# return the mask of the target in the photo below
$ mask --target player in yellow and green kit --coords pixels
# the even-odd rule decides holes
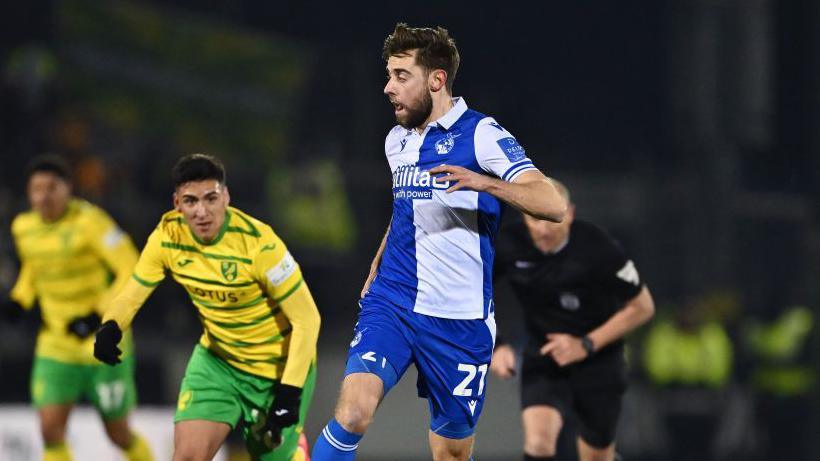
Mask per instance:
[[[320,324],[320,316],[299,268],[284,244],[268,225],[228,205],[230,200],[223,165],[214,157],[195,153],[181,158],[173,169],[175,209],[163,215],[157,227],[149,237],[131,278],[113,301],[96,336],[95,356],[110,365],[118,362],[121,331],[127,329],[136,313],[156,286],[169,274],[185,288],[198,312],[204,331],[192,354],[181,385],[175,421],[175,441],[174,460],[211,460],[233,427],[242,420],[247,449],[255,460],[305,460],[305,454],[297,445],[314,388],[316,347]]]
[[[61,157],[45,156],[33,160],[27,175],[27,193],[32,209],[17,216],[12,223],[12,233],[21,263],[19,276],[9,298],[2,303],[7,317],[17,317],[38,302],[43,320],[37,339],[31,382],[32,401],[38,411],[45,448],[45,461],[66,461],[71,459],[70,451],[65,441],[66,425],[72,406],[83,398],[89,400],[102,416],[107,434],[130,461],[149,461],[153,459],[146,442],[129,428],[127,414],[135,405],[134,363],[130,331],[123,336],[122,347],[125,352],[123,362],[113,369],[94,361],[92,335],[97,328],[112,292],[128,281],[138,255],[130,239],[103,210],[85,201],[72,197],[69,169]]]

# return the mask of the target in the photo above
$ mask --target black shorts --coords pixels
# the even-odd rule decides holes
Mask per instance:
[[[627,370],[622,347],[616,347],[610,350],[604,350],[587,360],[561,368],[549,357],[540,356],[536,350],[525,351],[523,359],[521,385],[522,399],[522,409],[532,406],[545,405],[557,409],[565,419],[572,412],[579,424],[579,432],[582,439],[591,446],[604,449],[614,441],[621,408],[621,401],[627,385]]]

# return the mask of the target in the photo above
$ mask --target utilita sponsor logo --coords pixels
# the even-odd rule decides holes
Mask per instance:
[[[421,171],[416,164],[399,166],[393,173],[393,191],[395,199],[432,199],[432,189],[445,190],[450,187],[450,182],[446,180],[442,181],[435,177],[432,177],[428,171]]]

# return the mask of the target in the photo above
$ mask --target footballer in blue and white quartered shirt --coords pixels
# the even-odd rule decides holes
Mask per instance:
[[[388,78],[384,91],[393,105],[398,123],[386,136],[385,151],[392,175],[393,212],[388,230],[376,256],[362,294],[359,316],[348,356],[345,378],[335,415],[323,431],[314,448],[313,461],[351,459],[380,401],[413,363],[417,367],[419,396],[428,399],[430,410],[430,442],[433,453],[458,453],[457,459],[469,459],[473,435],[486,396],[485,381],[495,339],[492,293],[493,244],[505,202],[540,219],[561,221],[567,205],[550,181],[536,168],[514,136],[492,118],[468,108],[464,98],[452,98],[452,79],[458,66],[458,52],[445,29],[410,28],[400,23],[385,43]]]

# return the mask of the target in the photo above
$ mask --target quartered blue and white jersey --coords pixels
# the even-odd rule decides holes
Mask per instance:
[[[500,223],[502,203],[490,194],[461,189],[447,195],[448,181],[431,177],[429,170],[441,164],[455,165],[512,182],[522,173],[535,168],[515,138],[492,118],[467,108],[464,98],[455,98],[453,108],[435,122],[429,124],[422,133],[396,126],[388,134],[385,143],[385,152],[392,172],[394,205],[390,229],[377,276],[369,288],[369,293],[383,297],[402,307],[430,316],[454,319],[484,319],[492,309],[492,270],[494,255],[493,242]]]

